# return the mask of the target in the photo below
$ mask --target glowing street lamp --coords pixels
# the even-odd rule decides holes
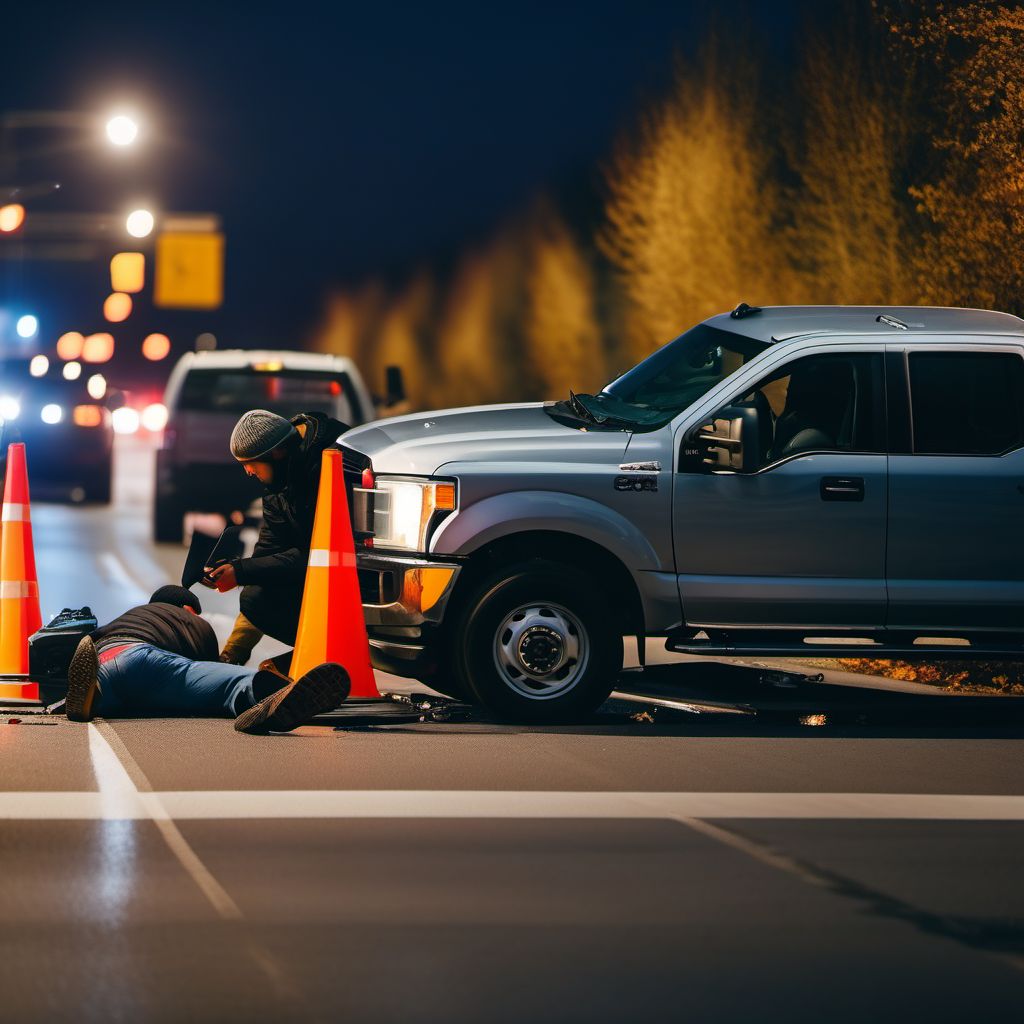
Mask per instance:
[[[153,230],[155,223],[154,216],[148,209],[137,209],[128,214],[126,221],[126,231],[134,237],[141,238],[147,237]]]
[[[86,386],[87,392],[91,398],[98,401],[105,397],[107,389],[107,383],[105,377],[101,374],[94,374],[88,378]]]
[[[25,216],[25,209],[21,204],[15,203],[11,203],[0,207],[0,232],[5,233],[10,233],[18,230],[24,222]]]
[[[143,289],[145,280],[145,255],[140,252],[120,252],[112,257],[110,263],[110,278],[113,291],[127,293],[137,293]]]
[[[170,339],[166,335],[158,333],[154,333],[147,336],[142,343],[142,354],[147,360],[156,361],[162,360],[169,354],[171,347]]]
[[[19,337],[25,339],[29,339],[36,335],[39,327],[38,320],[34,315],[29,314],[25,314],[18,319],[16,323],[16,331]]]
[[[117,323],[126,320],[132,311],[133,305],[131,297],[125,293],[115,291],[106,298],[103,307],[103,315],[108,322]]]
[[[83,335],[79,332],[71,331],[61,335],[56,344],[56,350],[58,357],[65,361],[80,359],[85,339]]]
[[[111,117],[106,123],[106,135],[111,144],[118,147],[126,147],[134,143],[138,135],[139,129],[137,122],[124,114]]]

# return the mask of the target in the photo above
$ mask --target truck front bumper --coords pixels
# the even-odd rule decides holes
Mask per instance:
[[[423,558],[360,552],[356,560],[373,667],[402,676],[419,677],[432,671],[435,664],[433,643],[462,567],[458,562],[428,560]]]

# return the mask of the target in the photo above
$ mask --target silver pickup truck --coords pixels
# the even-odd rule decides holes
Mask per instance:
[[[341,438],[350,489],[364,607],[375,665],[525,721],[552,721],[586,714],[606,698],[622,665],[623,636],[666,636],[670,650],[717,655],[1022,657],[1024,648],[1024,319],[998,312],[922,307],[752,307],[745,305],[698,324],[594,395],[573,394],[559,402],[458,409],[381,421],[350,431]]]

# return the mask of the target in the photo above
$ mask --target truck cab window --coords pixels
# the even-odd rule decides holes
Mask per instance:
[[[713,415],[714,422],[743,420],[743,425],[734,431],[740,438],[744,447],[743,471],[750,472],[803,453],[814,452],[884,452],[881,416],[882,386],[881,354],[837,353],[804,357],[787,364]]]
[[[921,454],[976,455],[999,455],[1024,446],[1024,362],[1018,354],[1006,352],[961,352],[913,352],[909,356],[914,452]]]

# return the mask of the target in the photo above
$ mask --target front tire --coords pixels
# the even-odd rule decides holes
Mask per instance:
[[[607,698],[623,665],[622,631],[597,580],[571,566],[538,559],[503,568],[482,579],[461,604],[452,623],[454,636],[464,640],[452,654],[453,681],[476,701],[507,720],[538,724],[580,720],[596,710]]]

